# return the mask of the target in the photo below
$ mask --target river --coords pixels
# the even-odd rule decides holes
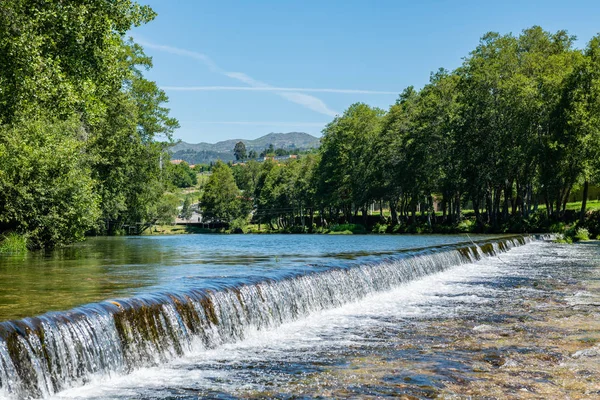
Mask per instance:
[[[583,289],[580,283],[593,278],[600,267],[600,247],[594,244],[569,246],[540,241],[526,243],[512,238],[445,236],[192,235],[177,237],[126,238],[95,238],[75,247],[50,254],[3,260],[0,265],[3,281],[0,297],[4,321],[0,326],[0,338],[5,337],[4,351],[0,340],[0,385],[6,397],[191,399],[201,397],[212,398],[422,396],[466,394],[486,373],[495,376],[524,368],[521,353],[516,347],[479,346],[487,340],[506,340],[522,331],[511,331],[514,320],[525,326],[545,304],[595,296],[592,289]],[[500,393],[504,396],[541,392],[533,380]],[[474,336],[478,345],[460,342]]]

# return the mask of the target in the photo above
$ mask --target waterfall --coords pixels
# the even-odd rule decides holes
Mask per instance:
[[[248,329],[269,329],[318,311],[340,306],[345,303],[359,300],[369,294],[388,290],[420,277],[501,253],[530,241],[530,237],[515,236],[507,238],[435,247],[384,257],[376,262],[349,264],[317,272],[290,274],[280,279],[257,280],[237,285],[222,285],[211,289],[193,290],[176,293],[158,293],[85,305],[65,312],[51,312],[41,316],[0,323],[0,397],[19,398],[43,398],[70,387],[83,385],[95,375],[118,376],[140,367],[157,365],[187,353],[216,347],[224,343],[242,340]]]

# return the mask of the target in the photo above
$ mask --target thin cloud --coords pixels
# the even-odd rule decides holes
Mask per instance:
[[[259,126],[277,126],[316,127],[321,127],[325,126],[328,122],[288,122],[266,121],[194,121],[193,124],[206,124],[229,125],[236,125]]]
[[[217,65],[212,59],[204,54],[184,49],[164,45],[160,45],[140,40],[136,40],[139,44],[148,48],[169,53],[192,58],[204,64],[212,71],[244,83],[254,88],[273,88],[269,84],[254,79],[242,72],[232,72],[224,70]],[[332,117],[338,115],[339,113],[331,109],[320,99],[314,96],[293,92],[280,92],[274,91],[275,94],[287,100],[319,113]]]
[[[256,91],[291,92],[289,91],[298,92],[332,93],[347,94],[362,94],[385,95],[396,95],[400,92],[353,89],[316,88],[299,88],[277,87],[257,87],[235,86],[162,86],[161,89],[172,91]]]

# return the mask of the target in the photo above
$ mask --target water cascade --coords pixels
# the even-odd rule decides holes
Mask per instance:
[[[520,236],[465,244],[442,246],[384,257],[376,262],[349,264],[319,272],[289,275],[277,280],[257,280],[234,286],[226,285],[177,293],[156,293],[138,297],[89,304],[64,312],[51,312],[41,316],[0,323],[0,397],[27,398],[43,398],[70,387],[83,385],[94,376],[119,376],[140,367],[156,365],[192,351],[199,351],[242,339],[248,328],[269,329],[317,311],[337,307],[345,303],[359,300],[371,293],[392,289],[406,282],[462,264],[474,262],[484,257],[495,256],[512,248],[527,243],[532,238]]]

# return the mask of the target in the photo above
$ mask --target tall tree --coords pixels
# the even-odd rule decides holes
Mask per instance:
[[[234,148],[234,155],[237,161],[242,160],[247,159],[246,148],[245,144],[241,141],[237,142]]]
[[[242,198],[241,193],[236,184],[230,167],[219,160],[213,167],[211,175],[204,188],[204,192],[201,199],[201,206],[203,217],[210,219],[214,219],[225,222],[230,222],[237,218],[247,215],[248,208],[246,204],[246,200]]]

